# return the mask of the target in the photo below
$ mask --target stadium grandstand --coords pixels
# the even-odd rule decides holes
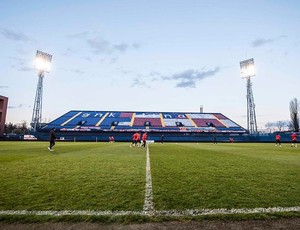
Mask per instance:
[[[36,135],[41,139],[47,139],[49,131],[55,126],[57,134],[62,140],[101,141],[107,141],[110,136],[114,136],[116,141],[130,141],[131,137],[134,132],[147,132],[150,140],[159,141],[163,133],[166,141],[211,141],[213,137],[217,135],[220,140],[229,140],[230,135],[238,137],[247,133],[247,130],[243,128],[227,117],[220,113],[161,112],[122,111],[86,111],[72,110],[54,120],[37,131]]]

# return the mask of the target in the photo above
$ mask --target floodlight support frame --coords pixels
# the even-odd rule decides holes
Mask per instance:
[[[37,86],[35,99],[33,111],[31,125],[35,131],[39,128],[41,127],[42,115],[42,103],[43,89],[43,85],[44,71],[39,71],[38,80]]]
[[[254,134],[257,133],[257,127],[256,116],[254,99],[253,95],[252,86],[251,77],[248,77],[246,78],[247,82],[247,128],[250,134]]]

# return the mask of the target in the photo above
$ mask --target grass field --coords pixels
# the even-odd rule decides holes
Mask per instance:
[[[124,211],[143,212],[145,202],[146,170],[147,152],[145,148],[129,148],[129,143],[86,143],[58,142],[53,153],[47,150],[48,142],[0,142],[0,209],[5,217],[5,211],[31,210],[36,211],[92,210],[99,211]],[[292,148],[287,144],[280,148],[272,144],[220,143],[216,145],[209,143],[167,143],[165,144],[153,144],[149,146],[151,168],[153,204],[155,211],[203,209],[247,209],[277,207],[300,207],[300,149]],[[295,216],[299,216],[298,210]]]
[[[287,206],[299,206],[300,202],[300,151],[288,147],[282,148],[275,148],[273,144],[220,144],[216,145],[208,144],[173,144],[162,146],[156,145],[151,147],[151,161],[155,203],[157,209],[215,208],[245,208]]]

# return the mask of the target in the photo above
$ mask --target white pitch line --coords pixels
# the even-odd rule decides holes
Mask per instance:
[[[151,171],[150,162],[149,145],[147,145],[146,162],[146,180],[145,193],[145,197],[143,210],[145,214],[152,215],[153,215],[155,211],[154,210],[153,196],[152,183]]]
[[[224,208],[216,209],[209,209],[179,210],[156,211],[155,215],[160,216],[176,216],[180,217],[187,216],[199,216],[214,215],[219,214],[223,215],[230,214],[253,214],[268,213],[272,213],[293,212],[300,212],[300,206],[295,206],[297,207],[278,207],[260,208],[256,208],[250,209],[246,208],[236,209],[222,209]]]
[[[34,210],[30,211],[28,210],[0,210],[0,215],[27,215],[48,216],[69,216],[73,215],[78,216],[117,216],[138,215],[142,215],[142,212],[138,211],[103,211],[83,210],[72,210],[52,211],[38,211]]]
[[[234,214],[250,214],[271,213],[294,212],[300,212],[300,205],[295,207],[274,207],[270,208],[238,209],[205,209],[183,210],[174,210],[156,211],[151,213],[147,213],[144,211],[107,211],[77,210],[55,211],[39,211],[17,210],[0,210],[0,215],[26,215],[49,216],[72,216],[70,215],[79,216],[126,216],[130,215],[157,216],[171,216],[175,217],[196,216],[203,216],[220,214],[222,215],[229,214],[233,215]]]

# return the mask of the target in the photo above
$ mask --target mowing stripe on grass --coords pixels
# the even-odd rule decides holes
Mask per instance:
[[[203,209],[185,210],[179,211],[181,210],[175,210],[155,211],[150,214],[143,211],[107,211],[77,210],[55,211],[39,211],[17,210],[0,210],[0,215],[28,215],[51,216],[126,216],[130,215],[159,216],[171,216],[175,217],[196,216],[218,215],[235,214],[252,214],[271,213],[294,212],[300,212],[300,205],[295,207],[281,207],[265,208],[243,209]]]
[[[146,159],[146,180],[145,193],[145,197],[143,210],[145,213],[146,214],[152,215],[154,212],[153,194],[152,185],[152,181],[150,163],[150,159],[149,148],[147,144]]]

